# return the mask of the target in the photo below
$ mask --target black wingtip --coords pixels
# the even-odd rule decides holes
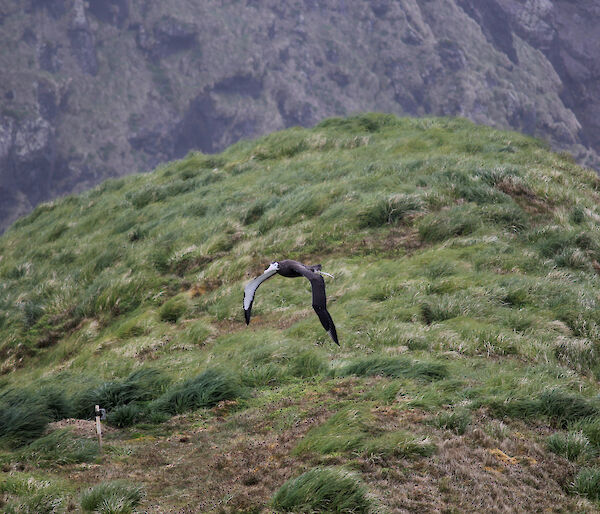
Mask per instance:
[[[329,334],[334,343],[340,346],[340,344],[338,340],[337,335],[335,332],[329,332]]]

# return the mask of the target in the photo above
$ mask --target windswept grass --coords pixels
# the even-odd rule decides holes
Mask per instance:
[[[335,376],[346,376],[350,375],[367,376],[373,376],[378,375],[399,378],[414,378],[426,380],[438,380],[448,376],[448,371],[445,365],[441,363],[414,361],[400,357],[382,357],[371,357],[354,361],[334,370]]]
[[[445,240],[451,237],[458,236],[468,235],[476,231],[480,226],[481,222],[477,210],[467,205],[454,207],[445,212],[434,213],[427,216],[419,223],[418,227],[421,238],[427,242],[437,242]]]
[[[590,443],[589,439],[581,432],[572,432],[564,433],[558,432],[548,437],[546,443],[549,450],[572,461],[581,460],[583,461],[594,456],[594,450]]]
[[[459,435],[463,435],[466,431],[471,422],[471,417],[468,411],[462,410],[458,410],[451,412],[444,412],[439,414],[433,421],[433,425],[440,428],[452,431]]]
[[[89,462],[93,461],[97,456],[99,451],[97,441],[90,439],[78,438],[73,435],[69,429],[59,429],[34,441],[27,446],[20,450],[19,455],[20,459],[37,466],[44,467],[57,466],[76,463]]]
[[[94,415],[95,405],[99,405],[109,411],[115,408],[129,404],[133,402],[148,401],[158,397],[166,388],[169,382],[169,378],[157,370],[150,368],[143,368],[131,374],[123,380],[105,382],[92,389],[85,390],[75,395],[73,400],[75,417],[86,419],[91,419]]]
[[[177,414],[204,407],[210,407],[224,400],[233,400],[243,395],[244,391],[238,378],[229,372],[217,369],[208,369],[196,377],[174,387],[166,392],[152,404],[151,408],[171,414]]]
[[[17,388],[5,390],[0,396],[0,404],[4,404],[5,408],[16,407],[26,407],[33,411],[41,411],[51,421],[59,420],[69,416],[71,413],[71,406],[65,391],[56,386],[50,384],[46,384],[39,388]]]
[[[460,298],[459,295],[443,295],[443,296],[431,298],[424,302],[420,305],[421,315],[425,323],[429,325],[433,323],[450,319],[469,313],[469,309]]]
[[[397,223],[408,217],[423,211],[425,208],[425,201],[419,195],[411,194],[398,194],[393,195],[386,199],[379,199],[359,213],[359,227],[363,228],[370,227],[378,227]]]
[[[293,479],[288,480],[275,494],[271,502],[274,509],[279,512],[300,512],[304,513],[315,512],[364,513],[372,512],[374,505],[368,495],[365,487],[356,475],[340,468],[314,468]]]
[[[539,396],[523,399],[518,399],[507,401],[493,401],[488,405],[495,416],[505,416],[524,419],[530,419],[536,417],[545,416],[559,427],[566,428],[569,423],[597,415],[599,411],[598,400],[588,399],[576,394],[563,391],[557,388],[553,388],[542,392]]]
[[[348,452],[363,455],[371,459],[384,460],[389,457],[413,458],[432,455],[436,449],[435,444],[425,438],[416,437],[404,431],[395,430],[383,432],[372,415],[364,405],[358,408],[350,407],[344,408],[320,425],[312,428],[293,450],[295,454],[317,453],[322,455]]]
[[[567,498],[565,485],[600,452],[599,356],[600,326],[600,208],[597,201],[600,179],[536,140],[454,119],[403,119],[389,115],[368,114],[328,120],[310,129],[295,128],[237,144],[218,155],[192,154],[149,173],[108,181],[92,190],[39,206],[0,238],[0,459],[9,466],[47,468],[68,482],[70,494],[57,493],[62,509],[93,477],[144,473],[166,485],[149,489],[149,502],[132,508],[251,511],[268,508],[263,502],[296,470],[333,463],[357,469],[344,494],[323,487],[346,472],[323,467],[303,480],[287,484],[293,498],[272,506],[293,511],[354,509],[463,511],[494,499],[500,509],[522,503],[571,511],[589,509],[584,499]],[[336,278],[326,278],[328,307],[340,336],[341,347],[333,346],[312,309],[309,281],[272,278],[258,290],[250,326],[245,326],[240,298],[246,281],[262,272],[270,260],[286,258],[321,265]],[[93,419],[95,404],[107,409],[111,442],[98,467],[72,472],[78,462],[95,459],[75,433],[46,432],[49,422],[69,417]],[[507,467],[500,476],[478,452],[489,436],[502,440],[502,451],[539,464]],[[27,498],[46,494],[38,487],[22,495],[6,492],[12,510],[27,510]],[[190,488],[180,470],[197,469],[207,481]],[[103,509],[115,511],[125,506],[123,497],[106,495]],[[568,477],[551,452],[573,459]],[[368,501],[356,481],[362,477],[372,491]],[[125,438],[136,438],[136,452],[125,453]],[[548,425],[559,431],[548,439]]]
[[[50,414],[43,404],[32,402],[12,403],[5,401],[0,404],[0,444],[4,446],[15,447],[21,446],[36,439],[42,435],[51,419]]]
[[[368,434],[367,416],[365,412],[359,409],[346,408],[330,417],[326,422],[321,425],[310,430],[300,443],[296,447],[293,451],[299,454],[306,452],[310,452],[326,454],[335,452],[352,451],[358,449]]]
[[[169,300],[162,305],[159,312],[161,320],[172,323],[176,323],[179,318],[184,315],[187,309],[187,305],[185,299],[180,297],[176,297]]]
[[[86,512],[97,512],[103,514],[126,514],[131,513],[143,497],[145,495],[143,486],[131,484],[125,481],[119,480],[117,481],[103,482],[85,491],[81,496],[81,508]]]
[[[394,432],[387,432],[375,438],[366,440],[363,445],[362,450],[362,454],[370,459],[375,459],[382,461],[389,457],[409,458],[422,457],[428,457],[432,455],[436,452],[436,445],[430,440],[426,438],[418,438],[407,432],[403,431],[398,431]]]
[[[301,352],[295,356],[293,358],[290,363],[289,370],[290,374],[295,377],[304,378],[312,377],[318,375],[324,374],[328,369],[327,363],[322,356],[315,352],[309,350]]]
[[[580,432],[588,439],[592,446],[600,450],[600,417],[593,417],[589,418],[580,419],[568,425],[571,431]]]
[[[587,467],[581,469],[577,474],[572,485],[572,489],[575,493],[590,499],[593,500],[600,500],[600,468],[592,467]]]
[[[146,410],[135,403],[129,403],[127,404],[121,405],[111,410],[107,417],[107,421],[109,425],[119,428],[127,427],[132,425],[147,418],[146,414]]]
[[[23,473],[15,473],[10,475],[6,474],[0,477],[0,493],[2,500],[2,509],[8,514],[26,513],[45,514],[53,514],[57,512],[63,512],[67,506],[68,500],[68,494],[57,484],[52,481],[42,480],[31,475]]]

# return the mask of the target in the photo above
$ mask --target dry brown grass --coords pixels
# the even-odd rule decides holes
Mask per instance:
[[[378,234],[366,234],[359,240],[336,249],[331,255],[358,256],[368,254],[379,254],[394,255],[401,251],[410,256],[415,251],[426,246],[419,234],[418,230],[411,226],[400,226],[387,229],[386,237],[382,237]]]
[[[528,186],[518,179],[509,177],[502,180],[496,184],[496,188],[513,198],[522,209],[532,215],[548,213],[552,210],[552,207],[547,200],[541,198]]]
[[[437,429],[430,424],[431,414],[421,409],[404,409],[403,404],[372,407],[371,411],[379,431],[404,430],[429,439],[437,445],[438,451],[431,457],[403,458],[391,455],[380,458],[349,453],[329,455],[292,456],[292,450],[309,429],[322,423],[334,413],[339,402],[350,405],[383,378],[377,377],[367,380],[350,377],[320,389],[308,388],[302,397],[277,400],[266,406],[235,411],[240,406],[233,402],[222,403],[210,410],[174,417],[165,427],[166,434],[131,439],[128,431],[114,431],[110,437],[110,445],[133,448],[133,453],[125,458],[105,455],[101,465],[76,465],[63,469],[70,480],[86,485],[121,478],[145,484],[148,495],[140,506],[141,511],[150,513],[245,512],[271,512],[268,503],[273,494],[286,480],[318,465],[346,465],[360,471],[362,478],[384,512],[397,513],[429,512],[436,513],[463,512],[594,512],[592,504],[566,494],[565,489],[572,480],[575,468],[568,461],[546,451],[536,440],[542,441],[551,431],[549,427],[512,423],[497,437],[488,434],[490,421],[483,410],[475,413],[469,429],[461,437],[448,430]],[[273,419],[290,407],[299,414],[290,422],[274,428]]]
[[[538,511],[561,512],[573,512],[577,504],[574,500],[565,496],[560,483],[565,484],[568,475],[562,462],[551,462],[541,457],[535,449],[524,447],[518,457],[510,457],[501,449],[472,446],[469,436],[453,436],[441,443],[437,454],[426,460],[398,462],[394,472],[390,473],[375,468],[366,473],[365,479],[376,493],[393,512],[534,512]]]
[[[181,513],[245,511],[254,508],[263,508],[277,488],[294,474],[304,470],[302,461],[290,456],[291,450],[308,429],[325,418],[327,411],[322,407],[309,408],[306,418],[283,432],[273,431],[264,417],[269,413],[287,406],[288,401],[263,409],[253,409],[229,415],[226,404],[213,409],[216,415],[203,427],[191,428],[193,416],[178,416],[171,421],[172,436],[126,441],[135,448],[134,454],[127,460],[108,460],[101,466],[82,466],[72,472],[70,478],[87,483],[123,478],[146,484],[148,496],[141,507],[144,512],[176,512]]]

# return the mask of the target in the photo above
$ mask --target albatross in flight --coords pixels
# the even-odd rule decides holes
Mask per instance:
[[[320,320],[322,325],[335,343],[339,345],[335,326],[331,317],[326,308],[326,304],[325,283],[322,275],[333,276],[329,274],[321,271],[321,265],[307,266],[299,262],[292,260],[284,260],[277,262],[272,262],[262,275],[256,278],[247,284],[244,291],[244,308],[246,324],[248,325],[250,321],[251,311],[255,293],[261,283],[268,279],[277,273],[285,277],[291,278],[303,276],[310,281],[312,289],[312,305]]]

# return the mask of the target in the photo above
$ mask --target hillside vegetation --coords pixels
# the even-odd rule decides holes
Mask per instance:
[[[476,125],[461,119],[402,119],[384,114],[325,120],[312,129],[290,129],[253,141],[241,141],[218,155],[191,154],[146,174],[111,180],[90,191],[39,206],[0,237],[0,505],[8,512],[51,512],[82,509],[104,512],[277,512],[281,511],[394,512],[595,511],[600,497],[600,378],[599,178],[537,140]],[[328,308],[337,326],[341,347],[332,344],[311,308],[309,281],[274,277],[257,291],[250,327],[243,322],[243,285],[274,260],[288,258],[321,265],[336,278],[327,278]],[[89,426],[97,402],[108,411],[105,449],[100,455]]]

